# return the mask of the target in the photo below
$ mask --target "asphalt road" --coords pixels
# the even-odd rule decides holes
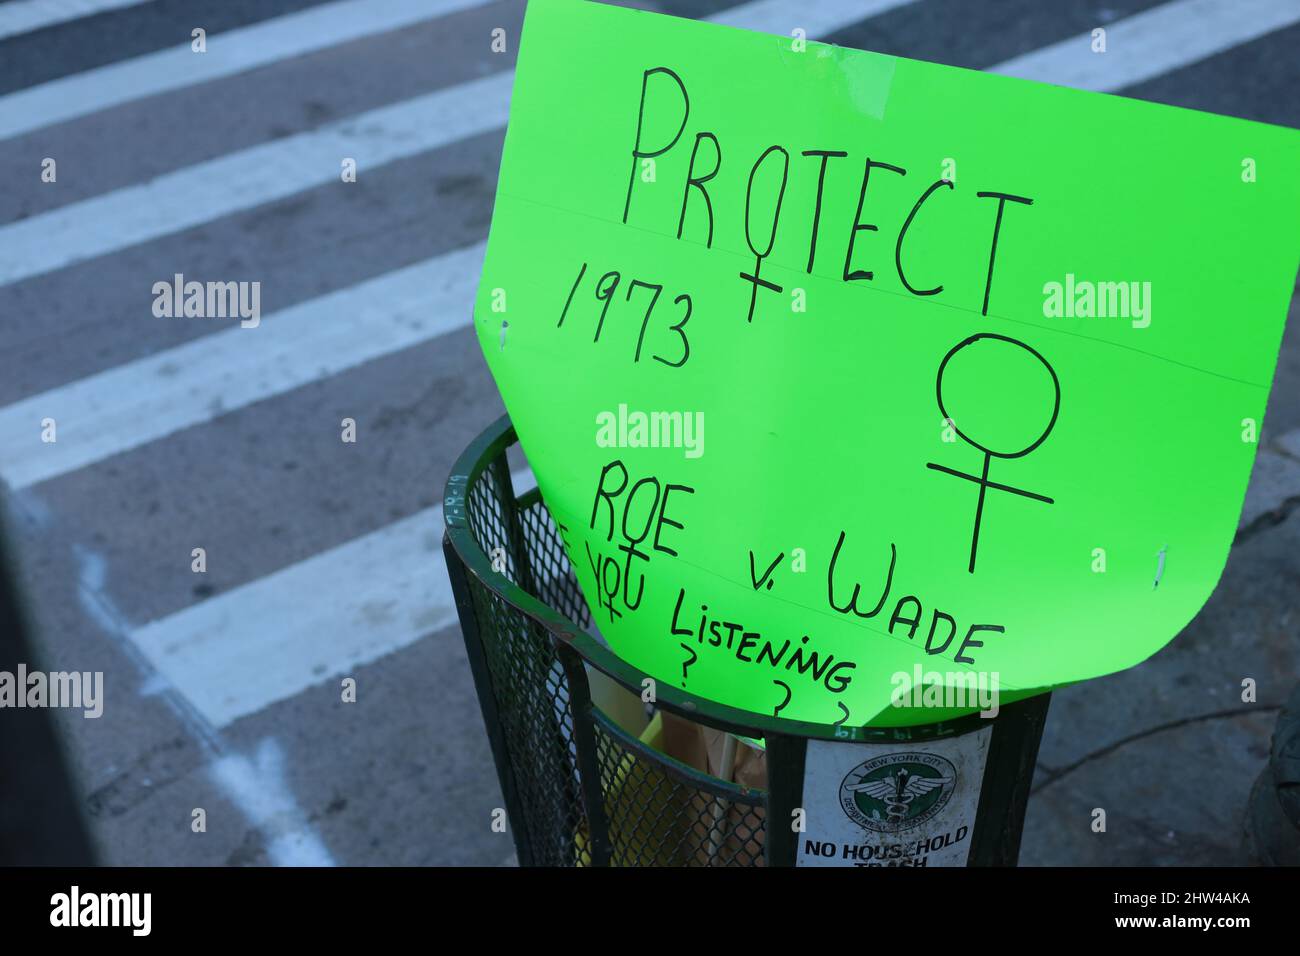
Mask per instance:
[[[500,864],[513,854],[509,838],[489,825],[501,800],[459,634],[434,576],[442,485],[459,450],[504,410],[467,324],[477,254],[490,220],[503,131],[494,114],[514,60],[523,2],[426,2],[316,3],[305,0],[150,0],[6,36],[6,17],[29,2],[0,3],[0,251],[0,438],[38,432],[47,406],[61,429],[57,460],[0,452],[22,576],[44,645],[46,668],[105,672],[106,702],[99,720],[60,713],[102,858],[119,864]],[[880,14],[855,17],[849,3],[763,2],[761,11],[782,34],[819,15],[834,26],[822,40],[982,70],[1104,27],[1111,31],[1158,5],[1148,0],[858,3]],[[1300,3],[1193,0],[1167,6],[1202,29],[1171,35],[1173,67],[1119,88],[1122,95],[1300,127]],[[238,330],[238,319],[158,318],[152,286],[179,273],[197,280],[261,282],[262,329]],[[403,288],[438,296],[464,308],[405,343],[378,350],[354,319],[366,302],[393,310]],[[1294,304],[1264,431],[1266,441],[1300,429],[1300,336]],[[1267,595],[1281,616],[1297,603],[1293,518],[1261,531],[1260,566],[1288,568]],[[331,321],[347,339],[266,357],[260,335],[288,314],[318,334]],[[689,17],[734,15],[736,5],[708,0],[634,4]],[[1214,31],[1263,13],[1282,16],[1259,36],[1216,46]],[[1084,851],[1044,828],[1032,862],[1072,862]],[[409,582],[417,597],[357,593],[357,575]],[[209,62],[188,49],[194,27],[206,29]],[[358,158],[357,182],[340,181],[340,156]],[[1283,516],[1291,492],[1284,483],[1265,503]],[[234,50],[258,52],[250,69],[227,68]],[[356,703],[341,702],[341,679],[356,679]],[[77,432],[76,410],[95,410],[93,427]],[[340,441],[340,422],[355,419],[357,442]],[[57,181],[41,181],[44,159],[57,161]],[[206,811],[206,833],[192,830],[194,808]],[[504,54],[490,49],[495,28],[508,37]],[[205,549],[206,572],[193,571],[193,548]],[[318,609],[289,623],[285,607]],[[1048,741],[1066,764],[1080,755]],[[417,269],[401,286],[392,272]]]

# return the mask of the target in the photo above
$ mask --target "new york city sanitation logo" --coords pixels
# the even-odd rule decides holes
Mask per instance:
[[[948,802],[955,787],[957,772],[953,764],[942,756],[926,753],[893,753],[874,758],[858,765],[847,774],[840,787],[840,804],[849,818],[864,829],[886,833],[899,833],[921,825],[936,816]]]

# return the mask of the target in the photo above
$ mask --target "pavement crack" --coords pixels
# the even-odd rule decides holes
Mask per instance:
[[[1031,790],[1031,795],[1036,794],[1084,765],[1108,755],[1130,744],[1157,734],[1202,722],[1266,713],[1275,713],[1281,711],[1281,705],[1255,706],[1245,709],[1240,708],[1224,710],[1183,718],[1158,725],[1128,736],[1090,753],[1054,772],[1040,763],[1039,768],[1049,774],[1048,778]]]
[[[1250,523],[1238,530],[1231,546],[1235,547],[1257,536],[1262,532],[1286,521],[1290,514],[1300,508],[1300,494],[1285,499],[1275,507],[1253,519]]]

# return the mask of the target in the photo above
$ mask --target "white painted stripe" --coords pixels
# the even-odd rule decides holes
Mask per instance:
[[[0,7],[0,40],[101,13],[141,4],[150,0],[18,0]]]
[[[263,738],[253,758],[230,754],[219,757],[208,766],[208,773],[266,839],[266,853],[272,864],[278,866],[334,866],[335,862],[293,796],[289,785],[282,746],[274,738]]]
[[[356,159],[361,176],[369,169],[502,126],[507,118],[512,73],[501,73],[375,110],[298,135],[252,147],[170,173],[143,184],[127,187],[0,227],[0,247],[8,251],[0,260],[0,284],[15,282],[119,249],[157,238],[328,183],[339,183],[343,157]]]
[[[916,0],[819,0],[809,3],[796,4],[786,0],[757,0],[721,12],[707,19],[712,22],[754,31],[789,36],[796,29],[802,29],[807,39],[821,39],[845,27],[909,4]]]
[[[0,259],[0,285],[20,281],[128,246],[151,240],[339,179],[341,158],[353,157],[362,171],[501,127],[506,123],[514,72],[507,71],[351,117],[311,131],[260,145],[179,170],[143,184],[127,187],[0,227],[0,246],[13,251]],[[764,0],[732,10],[720,18],[785,30],[771,0]],[[836,20],[824,10],[815,21],[823,31],[864,18],[861,9],[849,13],[850,3],[828,2],[845,20]],[[905,0],[871,0],[861,6],[873,11]]]
[[[151,664],[173,684],[213,726],[218,728],[334,677],[352,674],[356,669],[455,623],[457,616],[441,546],[443,527],[442,507],[436,506],[137,629],[131,639]]]
[[[234,75],[273,63],[482,5],[489,0],[342,0],[206,37],[206,53],[193,53],[189,32],[177,37],[177,46],[68,76],[0,97],[0,140],[147,97]]]
[[[1131,86],[1214,55],[1300,21],[1300,0],[1177,0],[1107,25],[1105,53],[1093,52],[1091,32],[1018,57],[992,68],[992,72],[1103,93]]]
[[[266,315],[256,328],[233,327],[0,408],[0,476],[14,489],[28,486],[85,466],[236,409],[468,325],[485,246],[480,243]],[[41,421],[48,417],[57,422],[57,442],[41,442]],[[207,322],[212,319],[174,318],[157,322]],[[148,300],[142,287],[141,303]]]

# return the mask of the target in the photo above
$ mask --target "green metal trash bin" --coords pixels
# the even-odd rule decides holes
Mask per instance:
[[[525,866],[809,866],[1015,865],[1024,816],[1049,695],[1005,705],[989,720],[977,715],[922,726],[882,729],[815,724],[753,713],[694,697],[663,680],[655,682],[655,707],[668,714],[765,745],[768,785],[761,789],[717,779],[675,759],[627,731],[593,702],[589,672],[598,671],[637,696],[653,677],[624,662],[589,632],[590,616],[554,523],[537,489],[515,494],[506,452],[518,439],[505,415],[470,444],[454,466],[445,490],[445,553],[466,647],[520,863]]]

